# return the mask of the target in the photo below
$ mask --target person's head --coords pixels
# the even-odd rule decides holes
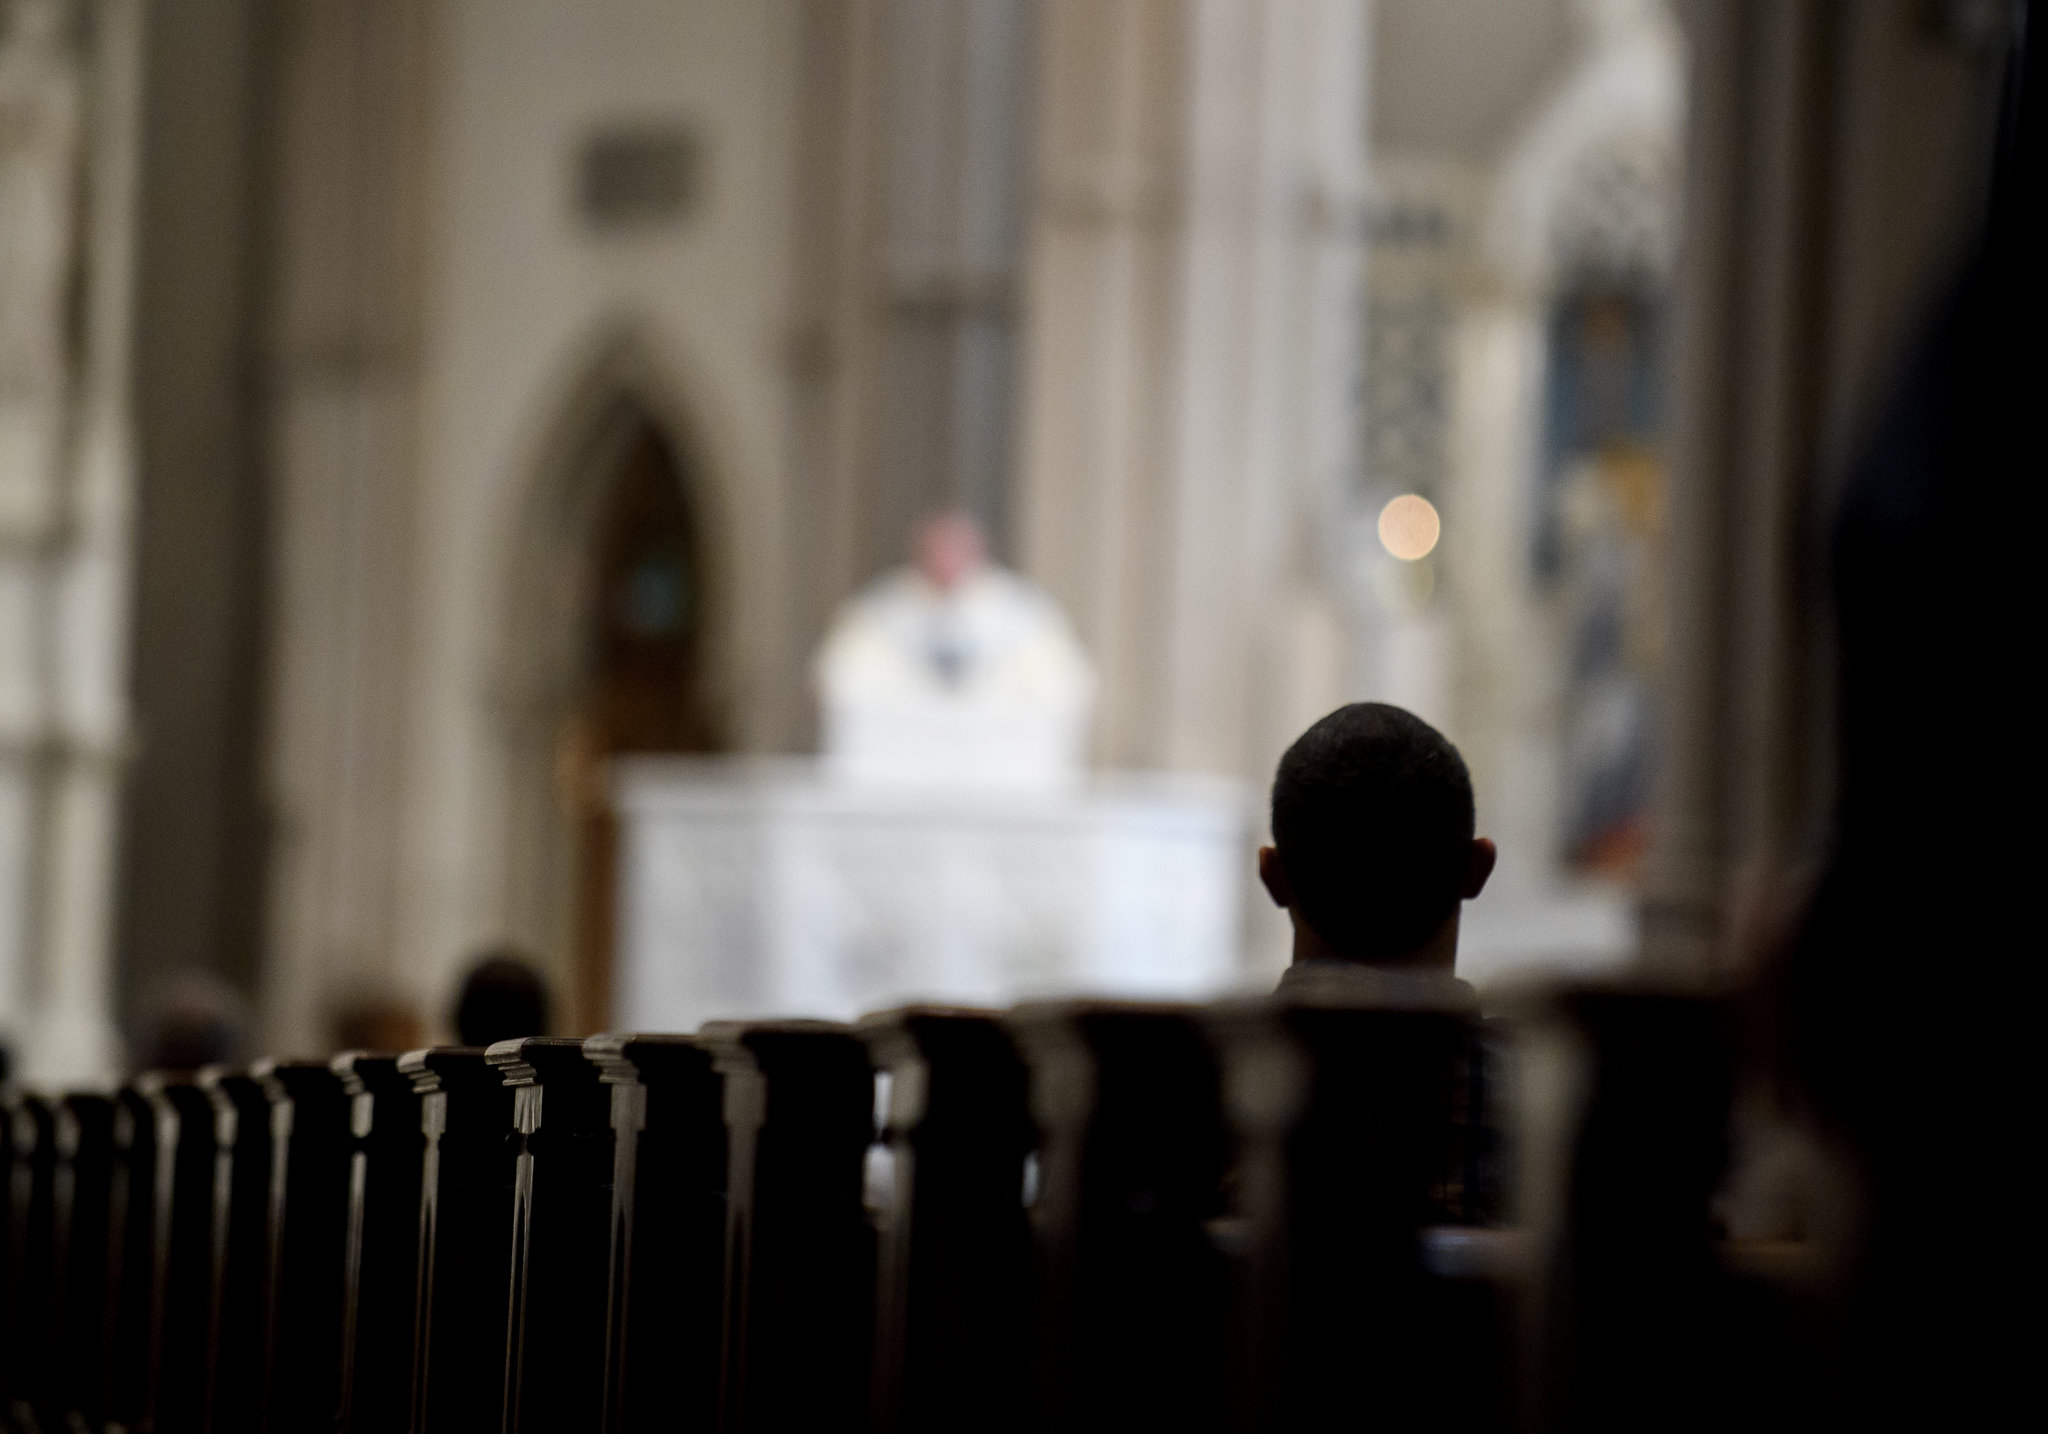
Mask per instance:
[[[418,1012],[410,1002],[391,996],[370,994],[357,996],[339,1002],[330,1015],[330,1044],[334,1051],[402,1052],[424,1045],[427,1037]]]
[[[465,1046],[486,1047],[501,1040],[546,1034],[549,1002],[545,982],[536,969],[516,952],[500,949],[486,954],[472,967],[461,985],[453,1018],[458,1038]]]
[[[936,514],[925,519],[918,527],[916,538],[916,561],[919,572],[935,587],[944,592],[950,592],[971,577],[985,564],[987,557],[986,542],[978,524],[969,514],[956,510]]]
[[[1309,728],[1282,757],[1273,786],[1271,819],[1275,845],[1260,852],[1260,876],[1275,901],[1295,919],[1299,954],[1304,927],[1316,953],[1365,962],[1447,962],[1455,955],[1455,919],[1461,901],[1477,895],[1491,872],[1496,852],[1491,841],[1475,837],[1475,808],[1469,773],[1455,747],[1430,725],[1401,708],[1379,703],[1357,703],[1338,709]]]
[[[212,1064],[232,1064],[244,1058],[245,1037],[250,1025],[246,1002],[234,986],[208,971],[181,971],[152,984],[142,1002],[135,1028],[134,1050],[138,1070],[190,1072]]]

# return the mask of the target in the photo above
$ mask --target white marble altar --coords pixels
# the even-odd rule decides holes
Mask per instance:
[[[1081,992],[1163,998],[1207,998],[1238,977],[1244,863],[1250,860],[1244,792],[1234,783],[1162,776],[1099,776],[1067,789],[1028,790],[836,781],[816,761],[648,757],[621,760],[613,773],[621,836],[613,1022],[617,1029],[692,1030],[705,1019],[798,1014],[843,1019],[912,1000],[996,1006],[1034,997]]]

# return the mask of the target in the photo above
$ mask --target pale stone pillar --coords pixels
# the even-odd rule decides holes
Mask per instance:
[[[1018,506],[1023,564],[1070,608],[1104,675],[1096,748],[1107,763],[1199,770],[1264,779],[1284,737],[1315,712],[1276,711],[1285,693],[1320,711],[1347,686],[1340,653],[1326,635],[1342,618],[1329,593],[1335,529],[1352,464],[1360,205],[1364,198],[1369,8],[1360,0],[1298,4],[1227,0],[1186,4],[1052,2],[1043,13],[1037,165],[1029,265]],[[1301,661],[1325,670],[1316,674],[1281,671]]]
[[[1456,616],[1458,647],[1452,735],[1471,766],[1482,829],[1498,843],[1502,860],[1488,892],[1493,898],[1549,895],[1560,879],[1558,712],[1563,678],[1550,607],[1531,589],[1532,511],[1541,441],[1545,338],[1540,307],[1524,292],[1508,290],[1470,297],[1457,316],[1454,334],[1452,416],[1442,562]]]
[[[1068,606],[1102,673],[1095,751],[1104,764],[1212,772],[1244,779],[1254,804],[1287,740],[1351,691],[1349,620],[1336,587],[1354,456],[1370,6],[1363,0],[1209,0],[1179,5],[1134,0],[1051,0],[1042,11],[1036,168],[1026,289],[1017,522],[1022,565]],[[1285,932],[1254,893],[1249,941],[1255,967],[1277,964]]]
[[[822,640],[836,607],[874,572],[877,561],[865,522],[875,484],[883,329],[868,279],[877,260],[880,220],[876,176],[882,161],[882,139],[874,122],[882,80],[884,0],[803,0],[800,9],[800,106],[795,186],[802,199],[792,244],[795,263],[792,278],[790,502],[798,623],[796,648],[807,659]],[[805,673],[802,720],[791,723],[792,745],[808,745],[815,735],[814,704]]]
[[[128,580],[133,474],[129,405],[130,297],[142,7],[134,0],[95,5],[92,26],[82,26],[71,0],[26,0],[13,6],[0,41],[0,1017],[30,1079],[51,1084],[108,1077],[119,1063],[110,1007],[109,950],[117,802],[127,743]],[[75,328],[68,305],[74,283],[84,292]]]
[[[1820,0],[1688,4],[1692,104],[1676,351],[1669,575],[1670,604],[1653,843],[1643,885],[1644,959],[1655,968],[1701,972],[1737,959],[1735,920],[1757,883],[1776,880],[1817,857],[1824,838],[1831,776],[1830,664],[1820,552],[1829,480],[1904,332],[1967,228],[1989,152],[1986,124],[1998,76],[1995,38],[1972,29],[1966,7],[1928,7],[1902,0],[1846,5]]]
[[[324,1009],[354,983],[384,983],[402,993],[416,982],[394,966],[404,856],[405,710],[413,632],[414,432],[419,343],[428,4],[418,0],[296,0],[280,26],[273,283],[270,305],[268,436],[272,514],[270,781],[276,812],[269,951],[261,982],[266,1044],[281,1051],[321,1049]]]
[[[1163,675],[1151,657],[1158,646],[1169,523],[1164,510],[1165,379],[1173,365],[1173,300],[1186,36],[1182,7],[1115,1],[1047,5],[1042,24],[1034,188],[1025,297],[1027,309],[1017,504],[1022,562],[1070,611],[1103,676],[1097,719],[1096,751],[1112,764],[1160,760],[1156,736]]]

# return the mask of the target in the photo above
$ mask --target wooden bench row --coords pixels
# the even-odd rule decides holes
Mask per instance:
[[[1508,1162],[1482,1071],[1518,1071],[1515,1038],[1430,1004],[1241,1002],[1211,1008],[1071,1002],[998,1014],[911,1008],[848,1026],[814,1022],[715,1023],[696,1034],[547,1039],[140,1078],[117,1092],[6,1096],[7,1241],[0,1281],[0,1376],[16,1428],[140,1431],[611,1431],[1305,1429],[1355,1424],[1364,1405],[1387,1427],[1502,1429],[1528,1413],[1606,1400],[1615,1381],[1683,1381],[1702,1349],[1673,1350],[1659,1313],[1694,1324],[1716,1305],[1706,1202],[1718,1178],[1729,1093],[1725,1017],[1710,999],[1636,993],[1554,1002],[1548,1022],[1576,1041],[1572,1073],[1542,1072],[1522,1124],[1549,1147]],[[1494,1229],[1496,1170],[1552,1171],[1516,1193],[1532,1224]]]

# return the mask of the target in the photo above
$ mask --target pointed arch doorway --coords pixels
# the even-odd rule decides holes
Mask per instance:
[[[579,1029],[600,1029],[609,1021],[618,837],[607,775],[612,759],[629,754],[710,752],[723,746],[707,702],[700,632],[704,607],[696,528],[688,501],[689,485],[678,450],[644,413],[631,423],[603,492],[589,551],[585,680],[559,737],[568,813],[575,837],[574,1001]]]
[[[678,429],[606,366],[608,372],[585,388],[561,445],[544,464],[522,524],[506,630],[508,777],[504,926],[510,937],[543,957],[560,992],[555,1023],[563,1034],[586,1034],[609,1025],[619,838],[610,803],[609,768],[615,758],[632,754],[715,752],[726,746],[711,674],[716,585],[710,577],[700,465]]]

